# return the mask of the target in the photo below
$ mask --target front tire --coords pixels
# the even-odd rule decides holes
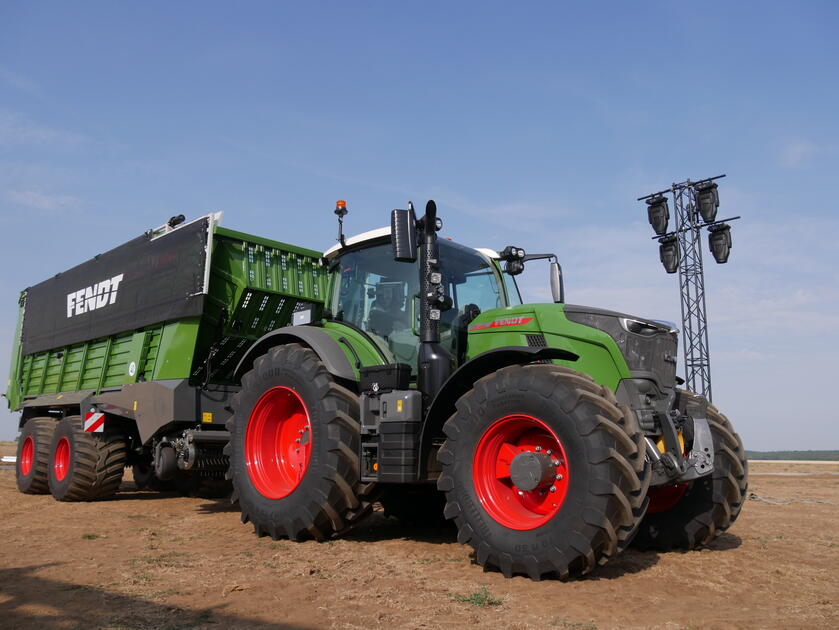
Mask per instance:
[[[730,527],[738,517],[746,497],[748,485],[748,465],[742,441],[729,420],[715,407],[708,402],[707,409],[707,418],[711,431],[714,449],[714,471],[709,475],[690,482],[680,495],[678,486],[657,491],[661,493],[671,492],[674,500],[665,504],[666,509],[647,514],[641,524],[633,545],[642,550],[668,551],[674,549],[688,550],[711,542]],[[680,395],[696,399],[697,395],[680,390]]]
[[[645,455],[643,438],[632,410],[618,405],[611,391],[594,383],[589,377],[567,368],[545,364],[506,367],[477,381],[473,389],[458,400],[456,413],[443,426],[447,438],[437,455],[443,469],[437,487],[446,493],[445,517],[456,521],[459,542],[472,545],[479,565],[498,567],[506,577],[523,573],[536,580],[553,573],[564,579],[571,575],[587,573],[619,552],[632,537],[645,510],[650,471]]]
[[[307,537],[323,540],[342,530],[371,509],[370,504],[360,498],[358,453],[360,436],[358,399],[353,393],[336,383],[314,351],[297,344],[287,344],[273,349],[255,360],[253,369],[242,377],[242,389],[233,399],[234,414],[228,423],[231,438],[225,452],[230,456],[229,477],[233,484],[233,500],[240,503],[242,522],[251,522],[257,536],[286,537],[296,541]]]

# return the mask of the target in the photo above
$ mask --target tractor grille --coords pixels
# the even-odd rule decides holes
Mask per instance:
[[[658,382],[660,387],[668,389],[675,387],[676,366],[678,347],[677,334],[663,327],[653,334],[643,335],[628,332],[621,327],[619,319],[627,316],[617,313],[594,308],[568,305],[565,309],[566,316],[569,320],[604,331],[612,337],[623,355],[628,367],[632,372],[651,373]]]

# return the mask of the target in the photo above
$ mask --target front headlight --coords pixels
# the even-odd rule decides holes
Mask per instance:
[[[621,326],[625,331],[644,336],[652,336],[661,332],[678,333],[678,329],[671,322],[657,321],[644,321],[636,319],[624,317],[620,317],[619,320]]]

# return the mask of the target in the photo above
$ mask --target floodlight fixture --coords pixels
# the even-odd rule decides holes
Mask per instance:
[[[731,230],[729,225],[722,223],[708,227],[709,233],[708,237],[710,250],[715,260],[718,264],[727,263],[732,246]]]
[[[695,185],[696,201],[699,212],[705,222],[712,222],[715,220],[719,203],[718,185],[712,181],[706,181]]]
[[[674,235],[659,239],[660,247],[660,259],[667,273],[670,274],[676,273],[679,267],[681,253],[678,238]]]
[[[660,195],[646,200],[648,207],[648,216],[649,222],[657,235],[662,236],[667,233],[668,225],[670,216],[667,198]]]

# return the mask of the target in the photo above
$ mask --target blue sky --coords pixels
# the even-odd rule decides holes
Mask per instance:
[[[706,265],[714,400],[732,419],[750,449],[839,448],[839,417],[831,394],[839,341],[839,221],[831,188],[839,170],[839,46],[835,35],[839,6],[832,2],[458,3],[428,2],[407,8],[401,3],[7,2],[0,3],[0,374],[7,374],[18,291],[178,215],[194,216],[223,209],[227,226],[323,250],[334,242],[334,200],[349,200],[348,232],[360,232],[387,223],[389,209],[435,198],[445,223],[444,234],[470,245],[557,251],[564,265],[568,300],[679,322],[678,279],[663,273],[643,208],[634,198],[680,180],[728,173],[721,183],[721,216],[740,215],[729,265]],[[547,297],[547,269],[534,264],[522,280],[531,299]],[[0,411],[0,439],[14,438],[16,421]]]

